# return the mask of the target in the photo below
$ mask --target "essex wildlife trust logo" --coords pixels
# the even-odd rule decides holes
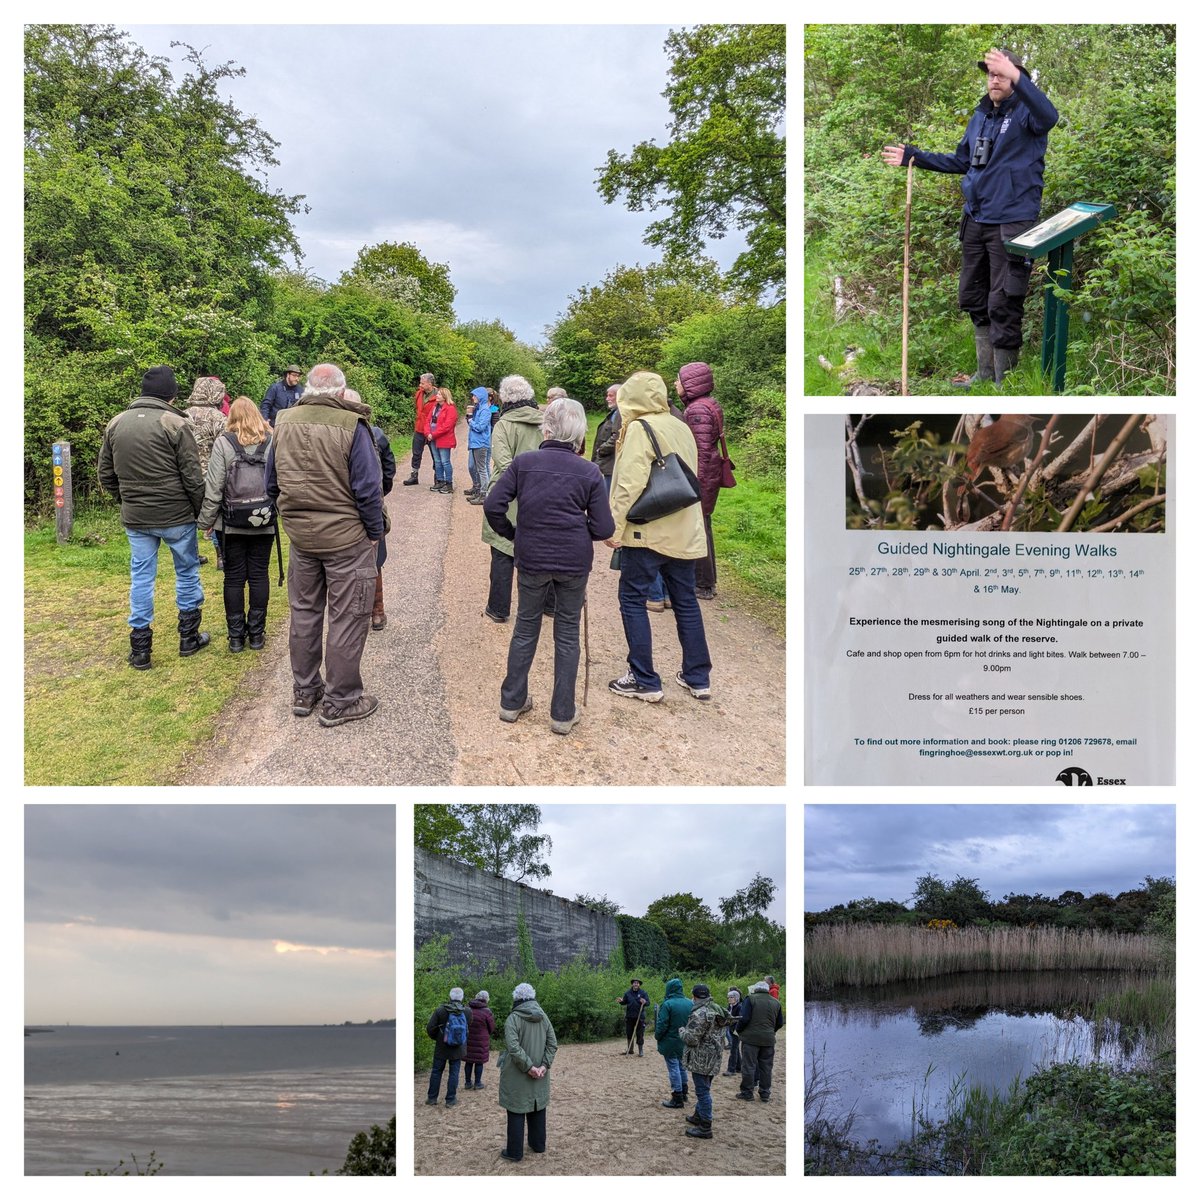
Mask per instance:
[[[1072,766],[1061,771],[1056,778],[1056,781],[1067,786],[1093,786],[1093,781],[1089,773],[1077,766]]]

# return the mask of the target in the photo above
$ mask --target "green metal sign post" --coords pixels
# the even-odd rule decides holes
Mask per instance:
[[[1047,281],[1044,287],[1044,316],[1042,346],[1042,373],[1052,374],[1054,393],[1062,393],[1065,384],[1069,308],[1065,300],[1059,300],[1054,293],[1055,287],[1070,291],[1074,240],[1117,214],[1114,205],[1078,202],[1005,244],[1008,253],[1032,259],[1047,255]]]

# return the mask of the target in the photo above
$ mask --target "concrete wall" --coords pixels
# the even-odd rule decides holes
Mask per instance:
[[[536,963],[540,970],[556,970],[581,953],[590,964],[604,963],[620,942],[616,919],[564,899],[419,850],[415,850],[414,906],[415,910],[415,947],[441,934],[450,934],[449,952],[451,964],[484,966],[493,961],[499,968],[518,962],[517,913],[522,910],[531,935]]]

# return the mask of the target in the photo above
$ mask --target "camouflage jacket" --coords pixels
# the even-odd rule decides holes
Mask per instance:
[[[184,415],[190,423],[199,453],[202,473],[207,474],[209,458],[217,438],[225,432],[227,422],[219,407],[193,403],[184,411]]]
[[[712,1077],[720,1074],[723,1057],[723,1032],[728,1019],[728,1013],[710,998],[694,1000],[692,1013],[680,1034],[685,1046],[683,1061],[684,1068],[696,1074]]]

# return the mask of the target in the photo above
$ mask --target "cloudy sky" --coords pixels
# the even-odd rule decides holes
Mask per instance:
[[[1115,893],[1138,887],[1146,876],[1175,876],[1175,808],[1170,805],[1113,805],[1091,803],[1058,805],[805,805],[805,911],[817,911],[866,896],[908,902],[918,878],[929,872],[948,882],[958,875],[975,879],[994,902],[1007,893],[1059,895],[1066,890]]]
[[[395,1016],[395,808],[391,805],[26,805],[25,812],[25,1017],[26,1023],[127,1024],[337,1023]]]
[[[524,341],[536,344],[580,285],[598,283],[614,266],[657,261],[659,252],[641,243],[645,227],[657,214],[628,212],[619,201],[607,206],[595,189],[595,172],[612,148],[624,154],[643,139],[667,140],[665,25],[121,25],[144,50],[169,58],[179,79],[183,50],[170,48],[172,39],[203,48],[209,64],[235,60],[247,75],[225,83],[225,93],[280,143],[269,184],[288,194],[303,194],[311,211],[294,220],[306,269],[333,283],[362,247],[383,241],[412,242],[432,261],[449,263],[459,320],[500,319]],[[745,244],[735,231],[708,250],[724,266],[729,266]]]
[[[641,916],[650,902],[670,893],[690,892],[703,900],[716,914],[718,901],[747,886],[757,872],[772,878],[778,889],[767,917],[785,923],[785,810],[783,805],[612,805],[541,805],[542,821],[537,832],[550,835],[554,843],[548,860],[554,874],[543,884],[568,900],[578,893],[609,897],[627,914]]]

